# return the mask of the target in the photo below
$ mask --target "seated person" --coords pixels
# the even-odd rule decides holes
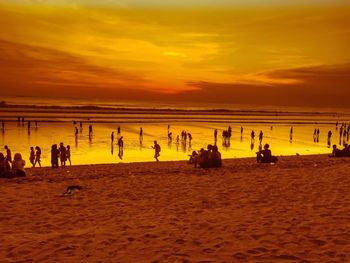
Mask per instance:
[[[218,150],[218,148],[215,144],[212,148],[212,152],[210,154],[210,167],[215,167],[217,168],[222,166],[221,154]]]
[[[198,159],[197,157],[198,161],[196,164],[195,162],[195,167],[197,167],[197,163],[198,163],[201,168],[209,168],[210,164],[210,159],[209,154],[210,156],[210,151],[206,150],[205,150],[202,148],[199,152]]]
[[[341,150],[342,156],[346,157],[350,157],[350,146],[348,144],[344,144],[344,148]]]
[[[13,177],[22,177],[26,176],[24,169],[25,163],[25,162],[22,158],[21,154],[20,153],[16,153],[14,156],[14,159],[12,163],[12,167]]]
[[[190,156],[189,154],[190,159],[189,157],[189,164],[195,164],[197,160],[196,160],[198,156],[197,152],[195,151],[194,150]]]
[[[264,146],[264,150],[260,150],[257,154],[257,162],[260,163],[273,163],[277,162],[278,158],[274,156],[272,156],[271,150],[269,148],[269,144],[265,144]]]
[[[334,144],[333,146],[333,150],[331,154],[331,155],[328,156],[330,157],[342,157],[343,155],[342,151],[336,147],[338,146]]]
[[[3,153],[0,153],[0,177],[8,177],[10,173],[9,170],[10,172],[10,166],[8,162]]]

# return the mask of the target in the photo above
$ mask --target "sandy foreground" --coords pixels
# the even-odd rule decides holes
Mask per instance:
[[[350,262],[350,159],[332,159],[325,156],[296,156],[292,157],[281,157],[277,165],[259,165],[251,158],[244,159],[224,160],[224,168],[206,170],[192,167],[184,162],[171,162],[76,166],[60,169],[43,168],[27,169],[28,177],[9,180],[0,178],[0,262],[234,262]],[[69,185],[79,185],[84,188],[68,196],[61,196]]]

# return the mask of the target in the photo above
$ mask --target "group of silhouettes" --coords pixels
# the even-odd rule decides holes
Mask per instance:
[[[195,167],[208,168],[218,168],[222,166],[222,161],[221,154],[218,150],[218,149],[217,145],[211,145],[211,144],[207,146],[207,149],[201,148],[198,152],[198,153],[194,150],[190,156],[189,162],[190,164],[194,164]]]
[[[51,167],[54,168],[58,168],[59,166],[59,160],[61,166],[64,167],[66,166],[66,162],[69,161],[70,166],[71,164],[71,156],[70,145],[67,145],[67,147],[65,147],[63,142],[61,142],[59,148],[57,144],[53,144],[51,148]]]
[[[12,157],[11,151],[7,145],[6,144],[4,148],[6,151],[5,156],[1,151],[0,154],[0,178],[9,178],[20,177],[24,177],[26,174],[24,170],[25,162],[22,157],[23,156],[19,153],[15,153],[13,160]]]

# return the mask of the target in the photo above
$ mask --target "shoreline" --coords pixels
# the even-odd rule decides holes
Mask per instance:
[[[145,161],[141,162],[124,162],[108,163],[86,164],[79,164],[67,165],[63,167],[61,165],[57,168],[53,168],[50,166],[34,167],[25,167],[25,170],[40,169],[48,168],[54,170],[58,169],[71,168],[83,168],[87,166],[103,166],[126,165],[131,165],[133,164],[138,165],[157,164],[156,161]],[[280,160],[281,158],[285,160],[290,159],[294,157],[303,157],[310,158],[314,157],[318,159],[319,158],[323,157],[326,159],[350,159],[346,157],[328,157],[329,154],[315,154],[299,155],[296,154],[292,155],[274,155]],[[256,157],[240,157],[236,158],[222,158],[223,165],[226,163],[231,163],[237,161],[250,161],[256,164]],[[160,160],[158,164],[173,164],[175,163],[180,164],[187,163],[188,159],[184,160],[168,160],[164,161]],[[197,167],[197,169],[212,169],[210,168],[201,168]],[[188,166],[193,166],[192,164]]]

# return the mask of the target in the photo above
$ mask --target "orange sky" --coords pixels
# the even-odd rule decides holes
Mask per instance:
[[[289,1],[266,1],[264,5],[257,1],[238,1],[235,6],[224,0],[218,0],[217,5],[211,7],[210,2],[191,0],[182,5],[171,4],[161,5],[156,1],[110,1],[98,0],[78,1],[49,0],[45,1],[16,0],[11,3],[0,0],[0,92],[6,96],[28,95],[85,98],[185,101],[268,104],[274,105],[319,106],[349,106],[350,56],[350,5],[342,1],[302,1]]]

